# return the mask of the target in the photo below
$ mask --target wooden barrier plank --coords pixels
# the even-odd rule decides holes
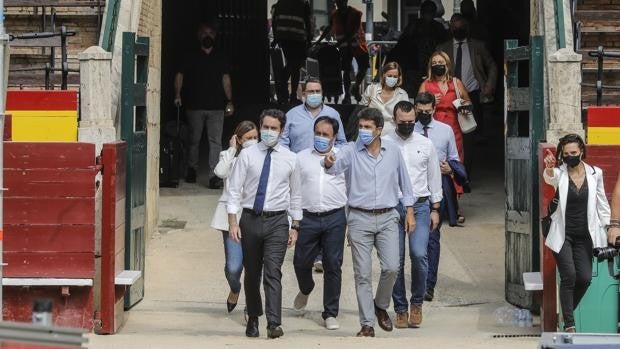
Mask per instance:
[[[77,110],[9,110],[6,112],[11,114],[15,120],[28,117],[35,118],[43,118],[41,119],[50,118],[56,118],[60,117],[65,118],[70,118],[77,119],[78,115]]]
[[[46,168],[61,169],[59,168],[82,169],[93,168],[96,166],[95,153],[95,144],[90,143],[68,142],[4,142],[4,169],[25,169]]]
[[[52,91],[46,90],[33,90],[29,91],[19,90],[7,90],[6,106],[6,110],[77,110],[78,106],[78,96],[77,91],[71,90],[56,90]]]
[[[8,114],[5,114],[4,127],[4,133],[3,135],[4,137],[3,141],[11,141],[12,139],[12,115]]]
[[[589,127],[587,132],[587,136],[588,144],[595,145],[620,145],[620,127]]]
[[[95,229],[94,225],[5,225],[4,230],[4,243],[3,247],[5,252],[54,252],[59,253],[82,252],[94,252],[94,235]]]
[[[605,107],[597,107],[589,106],[588,109],[587,122],[588,128],[595,127],[620,127],[620,107],[613,106]]]
[[[89,169],[8,169],[4,171],[4,185],[8,190],[4,192],[4,197],[31,197],[35,198],[48,197],[89,197],[94,198],[95,194],[95,177],[97,170],[93,168]]]
[[[21,277],[34,278],[39,277],[62,278],[94,278],[94,252],[75,253],[35,252],[18,253],[14,252],[5,252],[3,255],[4,262],[9,264],[3,268],[4,277]]]
[[[70,224],[74,224],[95,225],[95,203],[93,198],[9,198],[4,198],[4,224],[10,225],[11,224],[16,225],[20,224],[35,225]]]
[[[71,117],[19,117],[13,119],[12,130],[12,138],[14,141],[35,142],[73,142],[77,141],[77,131],[78,123],[76,115]]]

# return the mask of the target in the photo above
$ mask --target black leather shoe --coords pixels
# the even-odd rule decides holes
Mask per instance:
[[[258,317],[254,316],[249,316],[248,319],[246,327],[246,336],[249,337],[259,337],[259,332],[258,325],[259,327]]]
[[[427,301],[433,301],[434,297],[434,289],[432,288],[428,288],[430,289],[427,289],[425,294],[424,296],[424,300]]]
[[[196,183],[196,170],[193,168],[189,168],[188,167],[187,172],[185,179],[185,182],[188,183]]]
[[[209,189],[222,189],[223,187],[223,180],[220,178],[216,176],[213,176],[209,181]]]
[[[364,325],[361,329],[357,334],[356,336],[359,337],[375,337],[374,329],[373,327]]]
[[[282,326],[280,326],[271,325],[267,327],[267,337],[273,339],[278,338],[284,335],[283,331],[281,327]]]

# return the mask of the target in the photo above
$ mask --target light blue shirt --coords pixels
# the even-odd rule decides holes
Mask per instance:
[[[344,172],[347,186],[348,200],[348,206],[366,209],[379,209],[397,207],[401,191],[403,205],[412,207],[414,202],[413,191],[406,165],[399,148],[395,143],[382,139],[380,152],[377,157],[373,157],[361,142],[352,142],[342,147],[336,155],[336,160],[332,167],[326,170],[327,174],[336,175]]]
[[[297,153],[305,149],[314,147],[314,123],[316,119],[321,116],[327,116],[337,120],[339,124],[339,130],[336,136],[335,145],[339,147],[347,143],[342,122],[339,113],[334,109],[328,106],[324,105],[321,111],[314,117],[307,108],[304,103],[291,109],[286,114],[286,123],[279,142],[283,145],[289,148],[292,152]]]
[[[439,161],[455,160],[460,161],[452,128],[448,125],[432,118],[427,130],[428,137],[432,142],[436,149]],[[414,132],[423,135],[424,131],[423,126],[420,122],[415,122]]]

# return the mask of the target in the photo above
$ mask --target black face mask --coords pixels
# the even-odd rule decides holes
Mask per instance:
[[[562,158],[563,162],[567,164],[567,166],[573,168],[579,165],[581,161],[581,156],[579,155],[575,156],[569,155],[570,156],[565,156]]]
[[[431,113],[423,112],[419,111],[421,112],[417,112],[416,117],[417,115],[417,121],[419,121],[423,126],[427,126],[431,121],[432,117],[432,115]]]
[[[413,133],[414,128],[415,124],[413,123],[400,123],[398,124],[397,125],[397,130],[400,135],[408,137]]]
[[[202,39],[201,44],[203,48],[208,49],[212,48],[213,47],[215,42],[213,38],[209,36],[206,36],[206,37]]]
[[[434,76],[441,76],[445,75],[447,70],[446,65],[433,65],[431,68],[431,72],[433,75]]]
[[[456,40],[463,40],[467,38],[468,34],[467,29],[463,28],[455,28],[453,31],[453,35]]]

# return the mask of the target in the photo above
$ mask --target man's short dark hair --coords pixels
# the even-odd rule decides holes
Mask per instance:
[[[338,135],[337,134],[339,130],[339,124],[337,120],[328,116],[319,116],[316,120],[314,124],[314,129],[316,129],[316,126],[321,122],[325,122],[331,125],[333,132],[334,135]]]
[[[305,90],[306,92],[307,86],[310,83],[317,83],[321,85],[322,87],[322,84],[319,78],[313,77],[311,77],[307,79],[306,80],[302,86],[304,92]]]
[[[421,92],[416,96],[415,100],[415,104],[421,104],[425,105],[428,104],[432,104],[433,109],[434,108],[436,104],[436,100],[434,95],[428,92]]]
[[[434,2],[434,1],[429,0],[425,0],[421,5],[420,10],[421,13],[430,13],[434,16],[436,15],[437,11],[437,6]]]
[[[409,113],[410,112],[414,109],[414,105],[411,102],[403,100],[404,101],[400,101],[394,106],[393,113],[394,118],[396,118],[397,111],[401,111],[405,113]]]
[[[203,21],[199,23],[198,27],[198,31],[203,28],[209,28],[215,31],[215,32],[219,32],[219,23],[217,20],[217,19],[212,18]]]
[[[276,109],[266,109],[261,112],[260,117],[260,126],[262,126],[264,118],[268,116],[271,117],[276,118],[280,123],[281,128],[284,129],[286,122],[286,117],[285,113],[280,110]]]
[[[376,127],[381,129],[384,125],[384,121],[383,116],[380,110],[376,109],[377,108],[366,107],[359,112],[359,120],[366,120],[373,121]]]

